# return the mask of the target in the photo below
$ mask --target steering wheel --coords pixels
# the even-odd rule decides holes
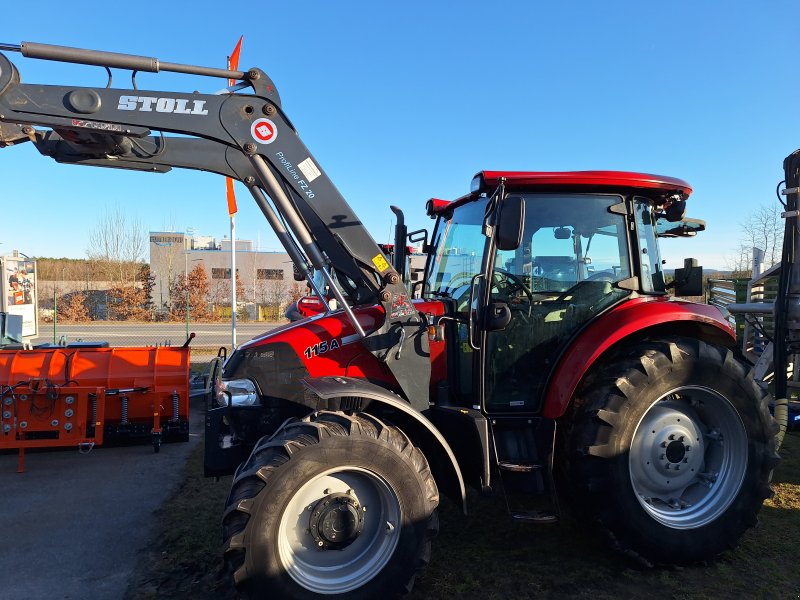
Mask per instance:
[[[615,274],[613,270],[603,270],[592,274],[583,281],[603,281],[613,283],[615,280]]]
[[[577,289],[581,287],[584,283],[592,281],[613,283],[615,280],[615,273],[611,270],[604,270],[594,273],[583,280],[578,282],[563,292],[556,298],[556,302],[562,302],[566,298],[574,294]]]
[[[528,297],[529,305],[529,311],[530,313],[530,308],[534,303],[534,297],[532,291],[520,277],[504,269],[495,268],[494,275],[503,275],[507,281],[512,283],[514,285],[506,285],[506,293],[509,295],[518,290],[520,290]]]

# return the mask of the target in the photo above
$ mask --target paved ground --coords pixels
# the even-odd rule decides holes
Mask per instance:
[[[190,442],[163,444],[160,453],[155,454],[151,445],[116,448],[97,448],[87,455],[80,455],[74,450],[26,454],[27,473],[17,475],[17,455],[0,454],[0,598],[12,600],[65,599],[96,600],[114,600],[123,596],[140,551],[147,545],[155,521],[154,514],[176,488],[188,456],[203,435],[203,414],[200,404],[194,401],[190,413]]]
[[[192,400],[189,443],[164,443],[157,455],[150,444],[118,448],[101,447],[81,456],[76,449],[26,453],[26,473],[17,474],[17,454],[0,453],[0,599],[5,600],[115,600],[123,597],[142,551],[151,540],[160,505],[176,490],[188,456],[203,436],[203,403]],[[153,324],[91,323],[78,325],[58,325],[58,335],[67,335],[68,339],[107,340],[113,345],[127,345],[124,340],[137,335],[136,344],[155,344],[171,338],[173,344],[184,343],[186,325],[157,323]],[[190,330],[198,334],[192,345],[226,345],[230,343],[230,324],[192,324]],[[273,328],[275,323],[247,323],[237,327],[237,342],[242,343]],[[36,343],[52,341],[52,332],[43,331]]]

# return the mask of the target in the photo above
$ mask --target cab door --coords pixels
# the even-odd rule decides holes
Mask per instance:
[[[558,358],[573,336],[592,319],[630,293],[616,285],[631,277],[625,215],[608,210],[624,201],[616,195],[562,194],[524,194],[525,215],[520,246],[510,250],[501,250],[494,239],[489,249],[481,286],[481,302],[485,312],[498,312],[503,305],[508,307],[511,320],[504,326],[491,318],[475,319],[477,353],[474,359],[479,376],[475,382],[482,391],[482,406],[488,414],[521,413],[538,413],[545,386]]]
[[[493,242],[483,234],[487,202],[484,197],[473,202],[460,206],[451,214],[440,217],[434,233],[433,245],[436,249],[427,273],[426,294],[441,301],[446,307],[444,324],[447,338],[447,357],[450,401],[463,407],[480,407],[481,379],[479,372],[482,357],[474,350],[476,337],[481,334],[469,323],[474,321],[480,283],[488,267],[487,251]]]

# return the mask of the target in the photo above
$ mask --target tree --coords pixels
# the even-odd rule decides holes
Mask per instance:
[[[728,258],[728,266],[734,277],[748,277],[752,276],[753,246],[764,251],[764,270],[780,261],[781,248],[783,231],[783,221],[780,214],[780,208],[775,205],[761,205],[740,224],[741,234],[734,256]]]
[[[283,280],[270,279],[268,280],[258,280],[256,287],[256,296],[258,303],[264,305],[266,308],[267,319],[271,321],[278,320],[282,314],[282,310],[286,302],[293,297],[293,290],[290,289]],[[295,285],[298,291],[300,287]]]
[[[147,307],[147,297],[144,289],[132,284],[121,284],[112,287],[106,292],[108,307],[108,316],[109,320],[148,320],[151,314]]]
[[[210,287],[209,299],[213,307],[215,317],[219,316],[217,308],[230,306],[232,298],[231,279],[215,279]],[[245,288],[239,274],[239,270],[237,268],[236,277],[236,284],[237,304],[245,303]],[[238,317],[243,314],[242,310],[236,313]]]
[[[104,274],[104,279],[115,282],[133,281],[138,271],[138,266],[144,258],[146,247],[146,241],[142,224],[140,220],[128,217],[119,206],[112,209],[107,209],[101,213],[95,226],[89,233],[87,254],[90,259],[96,263],[95,270]]]
[[[140,284],[144,297],[144,308],[151,311],[154,305],[153,300],[153,293],[155,285],[155,278],[148,264],[142,264],[136,277],[136,281]]]
[[[302,297],[307,294],[307,285],[306,289],[302,288],[298,281],[293,281],[291,287],[289,291],[290,300],[293,302],[298,300]]]
[[[180,319],[186,319],[187,291],[188,291],[190,317],[196,319],[205,319],[209,317],[207,298],[210,286],[205,270],[201,265],[196,265],[186,278],[183,274],[178,275],[170,287],[171,311],[173,318]]]
[[[236,288],[237,303],[245,301],[245,288],[239,274],[239,270],[237,268],[235,276]]]
[[[159,308],[168,308],[171,303],[171,297],[170,290],[178,273],[185,272],[187,265],[187,239],[179,234],[166,234],[161,238],[166,238],[166,241],[155,241],[151,247],[150,262],[151,273],[154,277],[153,288],[153,299]]]
[[[85,322],[90,320],[89,312],[86,301],[86,296],[82,293],[71,293],[60,296],[57,307],[57,314],[59,319],[67,321],[80,322]]]

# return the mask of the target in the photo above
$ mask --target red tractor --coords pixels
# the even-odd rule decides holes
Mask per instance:
[[[385,363],[365,350],[342,310],[285,328],[238,348],[225,366],[217,410],[236,414],[235,436],[243,448],[255,447],[236,475],[225,518],[228,558],[242,582],[252,580],[258,590],[273,580],[272,569],[285,574],[287,594],[299,587],[317,593],[375,593],[363,574],[386,584],[385,572],[401,554],[407,569],[394,582],[405,585],[428,555],[439,489],[464,504],[463,482],[485,492],[502,486],[548,499],[550,506],[512,512],[514,518],[547,524],[559,518],[554,480],[561,480],[560,497],[606,528],[621,547],[651,562],[686,564],[712,557],[734,544],[755,519],[763,500],[770,495],[769,476],[776,463],[774,428],[765,397],[735,349],[734,331],[716,308],[669,297],[658,246],[659,236],[692,235],[703,225],[681,217],[691,187],[675,178],[620,172],[536,173],[482,172],[474,178],[472,192],[454,202],[430,201],[428,211],[436,220],[421,300],[413,302],[428,324],[429,392],[416,406],[407,401]],[[687,263],[672,284],[681,295],[701,295],[702,269]],[[391,540],[358,509],[379,509],[388,529],[405,522],[407,534]],[[379,307],[355,307],[357,321],[368,331],[385,317]],[[277,515],[263,506],[284,506]]]
[[[404,285],[398,255],[391,264],[297,135],[284,112],[275,86],[262,70],[234,71],[170,63],[144,57],[25,43],[0,48],[37,58],[135,70],[163,70],[238,80],[236,88],[217,95],[23,84],[15,67],[0,54],[0,146],[31,140],[43,154],[61,162],[164,172],[175,166],[211,171],[243,181],[301,273],[320,272],[339,308],[279,328],[234,350],[225,363],[206,417],[206,474],[236,473],[223,518],[225,560],[238,587],[254,598],[373,598],[406,593],[429,558],[441,493],[467,510],[467,484],[486,494],[501,488],[531,501],[528,509],[514,509],[513,518],[540,523],[557,522],[561,504],[568,503],[608,532],[620,548],[655,563],[688,564],[717,556],[755,523],[776,464],[775,428],[766,397],[736,349],[733,330],[718,309],[669,297],[700,293],[701,269],[689,261],[667,284],[658,248],[659,235],[690,235],[703,225],[682,218],[691,187],[681,179],[623,172],[536,173],[483,171],[473,179],[471,192],[454,202],[430,201],[427,211],[436,221],[431,240],[422,239],[429,258],[417,301]]]

